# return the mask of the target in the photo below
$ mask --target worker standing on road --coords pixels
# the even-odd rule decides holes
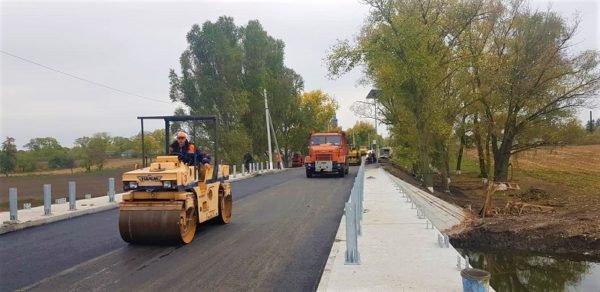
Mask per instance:
[[[248,152],[247,151],[243,158],[244,162],[245,171],[249,172],[250,170],[250,165],[253,161],[252,155]]]
[[[276,155],[276,165],[277,169],[282,169],[282,158],[279,152],[277,152]]]

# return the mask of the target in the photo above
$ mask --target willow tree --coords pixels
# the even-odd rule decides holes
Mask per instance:
[[[284,66],[284,42],[268,35],[257,20],[250,21],[246,26],[236,26],[233,18],[222,16],[215,22],[207,21],[201,25],[194,25],[187,35],[188,47],[180,56],[181,74],[171,70],[169,75],[171,87],[170,96],[172,101],[184,103],[185,108],[178,109],[177,114],[209,114],[218,115],[220,122],[220,156],[229,162],[239,162],[245,152],[262,153],[267,150],[263,91],[267,90],[274,125],[280,125],[286,117],[283,111],[296,102],[297,97],[303,86],[302,78],[292,70]]]
[[[286,134],[282,143],[289,151],[298,151],[306,154],[307,146],[307,141],[311,131],[321,132],[330,130],[329,126],[331,119],[335,116],[338,105],[335,99],[320,90],[314,90],[312,91],[303,93],[298,96],[297,103],[294,107],[290,109],[289,116],[290,119],[288,124],[281,128],[286,130]]]
[[[495,181],[507,181],[510,155],[532,148],[560,142],[548,134],[549,129],[558,129],[572,119],[574,108],[584,105],[600,91],[600,54],[596,51],[586,51],[576,54],[571,52],[573,38],[577,30],[577,21],[571,24],[554,12],[548,11],[532,11],[521,1],[513,1],[504,5],[492,28],[490,37],[483,42],[485,50],[477,56],[480,73],[477,77],[477,83],[481,84],[479,102],[490,139],[489,146],[492,150],[494,163],[493,172]]]
[[[277,137],[283,139],[282,135],[286,130],[281,128],[289,123],[290,108],[297,106],[298,97],[303,88],[303,78],[293,70],[284,65],[285,45],[283,41],[272,37],[266,32],[258,21],[254,20],[241,29],[241,45],[244,54],[242,78],[244,88],[248,93],[248,101],[249,109],[244,115],[242,120],[248,132],[252,134],[252,147],[256,153],[261,153],[267,150],[267,139],[265,125],[264,93],[266,90],[272,121],[275,128]]]
[[[444,99],[456,97],[444,95],[449,92],[446,86],[456,73],[455,63],[456,59],[455,52],[462,35],[472,22],[479,17],[483,1],[429,1],[425,2],[416,0],[369,0],[365,2],[372,7],[368,20],[354,44],[344,40],[337,44],[328,58],[329,70],[332,76],[338,76],[361,64],[365,65],[365,74],[383,93],[380,98],[382,103],[394,104],[399,102],[410,116],[411,123],[405,126],[414,126],[416,131],[419,172],[423,174],[425,186],[433,186],[431,165],[433,156],[443,148],[433,147],[437,143],[447,143],[447,137],[452,133],[452,127],[445,124],[447,114],[441,106],[447,104]]]
[[[357,121],[354,126],[346,130],[347,138],[352,142],[353,146],[357,148],[361,146],[371,145],[372,140],[382,141],[382,137],[376,134],[376,130],[373,124],[368,122],[362,121]]]

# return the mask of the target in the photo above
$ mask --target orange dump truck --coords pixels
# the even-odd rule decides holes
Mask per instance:
[[[336,174],[341,177],[344,177],[349,172],[348,157],[348,146],[345,132],[341,131],[342,132],[324,133],[312,133],[309,139],[309,155],[305,157],[306,176],[309,178],[316,174]]]

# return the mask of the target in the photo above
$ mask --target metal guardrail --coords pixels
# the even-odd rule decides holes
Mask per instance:
[[[18,216],[18,205],[17,207],[18,195],[17,188],[9,188],[9,206],[10,214],[9,212],[10,223],[14,224],[19,223]],[[43,211],[43,215],[47,216],[52,215],[51,208],[52,204],[51,199],[52,196],[51,191],[51,184],[44,184],[43,189],[44,205]],[[76,211],[76,183],[71,180],[68,184],[69,211]],[[114,178],[109,178],[108,183],[108,190],[107,195],[110,203],[115,202],[115,182]],[[57,199],[56,203],[62,203],[66,201],[65,197],[64,198]]]
[[[345,264],[348,265],[360,265],[360,254],[358,250],[358,236],[362,236],[361,223],[363,213],[364,179],[364,160],[362,160],[357,176],[356,176],[349,200],[345,204],[345,209],[344,209],[346,225],[346,241]]]
[[[235,178],[242,177],[256,173],[263,173],[269,170],[268,168],[269,166],[267,162],[254,162],[247,165],[250,167],[246,168],[244,164],[241,164],[239,170],[240,170],[238,173],[238,166],[234,164],[230,166],[230,170],[233,170],[230,173],[231,178]]]

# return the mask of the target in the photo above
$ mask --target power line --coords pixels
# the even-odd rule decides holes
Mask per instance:
[[[92,84],[101,87],[115,91],[124,94],[133,96],[152,101],[170,104],[171,103],[165,101],[153,98],[144,96],[138,94],[125,91],[111,86],[94,81],[81,77],[50,67],[28,59],[11,53],[0,49],[0,52],[4,54],[20,60],[28,63],[33,64],[54,72],[68,76],[72,78]]]

